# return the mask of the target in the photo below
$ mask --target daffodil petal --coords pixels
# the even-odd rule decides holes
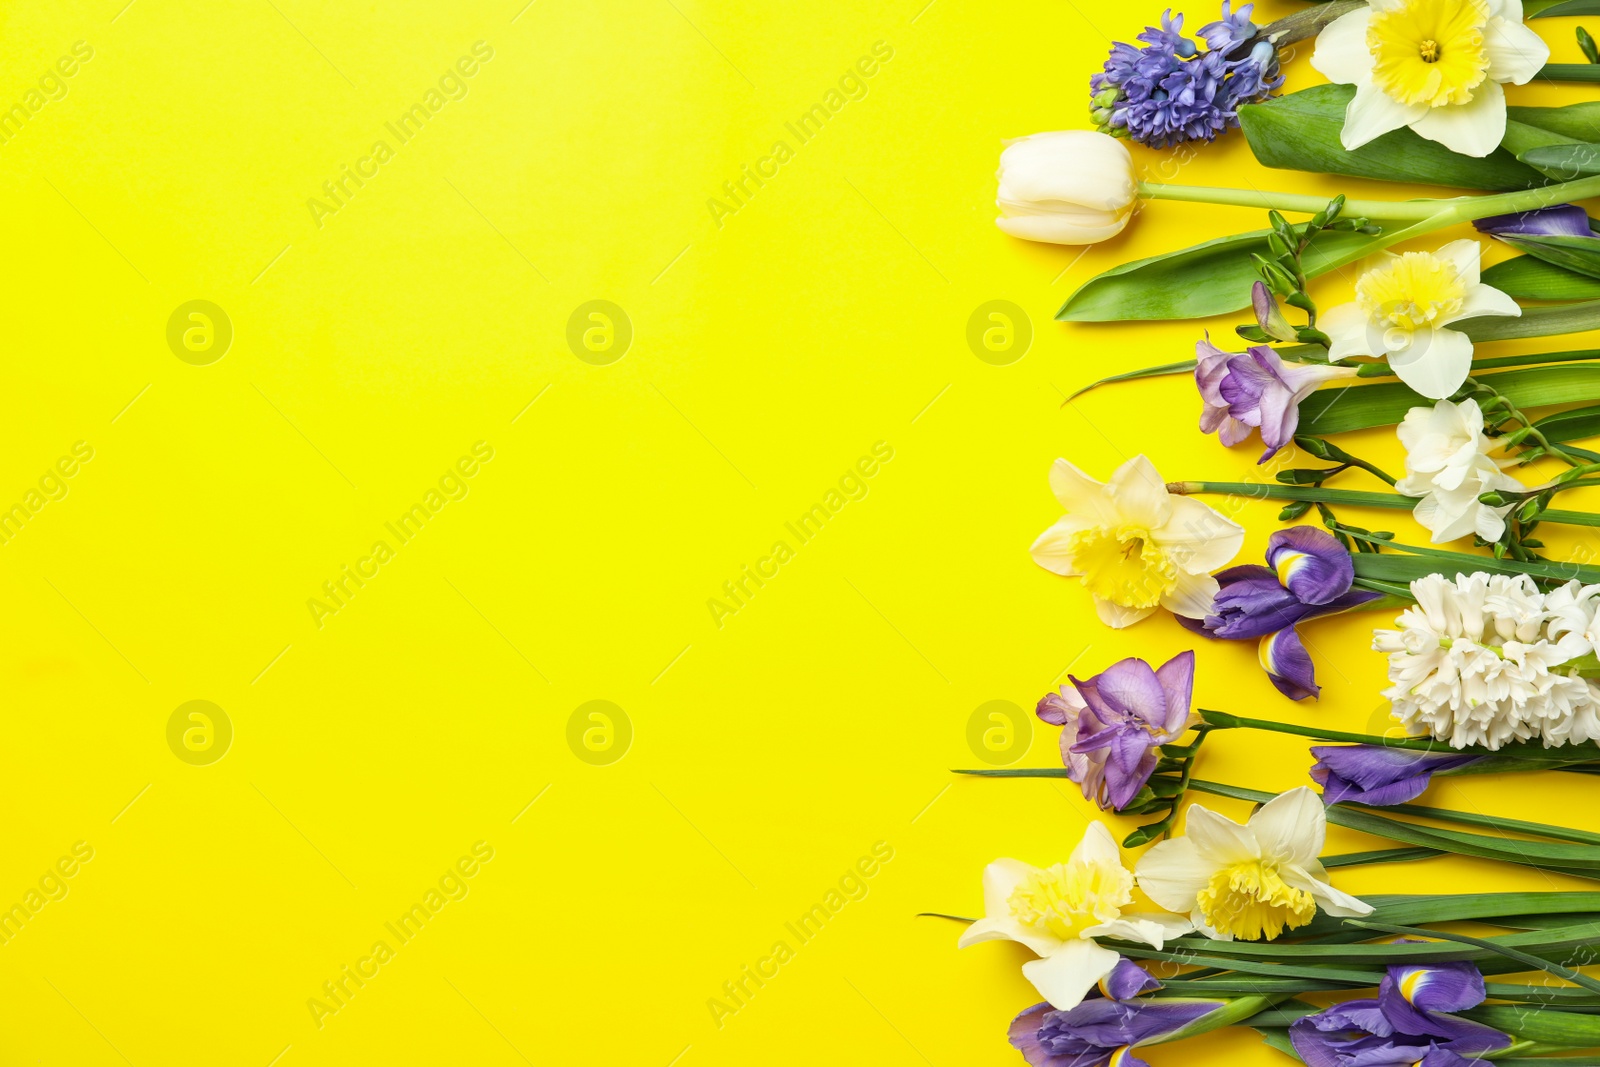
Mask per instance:
[[[1418,330],[1404,356],[1390,356],[1390,367],[1403,382],[1422,396],[1436,400],[1447,398],[1461,386],[1470,372],[1473,346],[1466,333],[1446,328]]]
[[[1388,132],[1416,123],[1424,117],[1429,110],[1425,104],[1409,105],[1398,102],[1370,81],[1358,83],[1355,95],[1347,107],[1340,141],[1346,149],[1353,150]],[[1502,133],[1504,113],[1502,98]]]
[[[1109,974],[1121,957],[1118,953],[1100,946],[1090,940],[1078,939],[1066,943],[1049,956],[1023,964],[1023,974],[1056,1010],[1068,1010],[1080,1004],[1085,996],[1104,977]]]
[[[1161,606],[1177,615],[1192,619],[1202,619],[1211,613],[1214,599],[1219,589],[1218,581],[1209,574],[1180,573],[1177,577],[1173,588],[1161,598]]]
[[[1472,99],[1466,103],[1445,105],[1424,110],[1423,114],[1407,123],[1420,136],[1437,142],[1454,152],[1471,157],[1486,157],[1498,147],[1505,134],[1506,126],[1506,107],[1503,89],[1497,81],[1485,81],[1474,89]]]
[[[1467,318],[1483,316],[1508,316],[1517,317],[1522,314],[1522,308],[1512,297],[1494,287],[1478,283],[1469,286],[1463,301],[1462,311],[1447,321],[1452,322]]]
[[[1154,612],[1156,608],[1131,608],[1097,597],[1094,604],[1098,618],[1107,626],[1118,629],[1125,628],[1143,620]]]
[[[1336,19],[1322,30],[1316,40],[1314,52],[1310,61],[1313,68],[1335,83],[1356,83],[1369,79],[1373,61],[1366,40],[1371,11],[1370,7],[1362,6]]]
[[[1481,245],[1477,240],[1468,238],[1447,243],[1433,253],[1436,258],[1447,262],[1455,269],[1462,284],[1469,288],[1479,283],[1481,252]]]
[[[1549,46],[1533,31],[1522,23],[1519,9],[1514,20],[1507,14],[1499,18],[1491,18],[1485,29],[1485,49],[1490,65],[1490,76],[1496,81],[1520,85],[1528,83],[1548,61],[1550,54]]]
[[[1340,890],[1325,881],[1310,876],[1300,869],[1289,865],[1280,868],[1280,875],[1289,886],[1309,892],[1326,914],[1337,917],[1357,917],[1372,914],[1373,907],[1356,897]]]
[[[1261,859],[1262,851],[1251,827],[1237,823],[1198,804],[1190,804],[1185,817],[1185,837],[1193,843],[1205,865],[1212,870],[1207,870],[1207,878],[1214,869]]]
[[[1097,820],[1089,823],[1082,837],[1069,858],[1068,865],[1103,865],[1121,867],[1122,863],[1120,848],[1105,824]]]
[[[1174,495],[1169,498],[1170,516],[1164,525],[1151,531],[1153,539],[1177,561],[1181,569],[1188,572],[1213,571],[1231,562],[1242,546],[1245,531],[1240,525],[1199,500],[1186,496]]]
[[[1330,362],[1354,356],[1372,356],[1384,354],[1373,350],[1369,335],[1369,323],[1368,316],[1357,303],[1352,301],[1332,307],[1318,316],[1318,328],[1328,335],[1332,342],[1329,353]]]
[[[1203,862],[1193,842],[1186,837],[1180,837],[1155,844],[1140,858],[1135,867],[1135,879],[1140,889],[1158,906],[1173,912],[1190,913],[1195,907],[1197,896],[1208,883],[1211,873],[1208,865]]]
[[[1282,793],[1267,802],[1250,817],[1248,827],[1258,843],[1263,857],[1300,866],[1315,863],[1325,841],[1326,821],[1324,806],[1319,796],[1308,787],[1300,786]]]
[[[1106,483],[1106,490],[1115,508],[1116,520],[1153,530],[1165,525],[1171,514],[1171,496],[1164,481],[1148,458],[1141,454],[1129,459],[1119,466]]]
[[[1038,537],[1030,548],[1030,555],[1038,565],[1055,574],[1068,577],[1075,577],[1081,573],[1074,565],[1071,541],[1072,535],[1085,528],[1085,521],[1075,516],[1068,515],[1061,518]]]
[[[1039,868],[1012,858],[999,858],[987,865],[983,873],[983,891],[985,912],[987,916],[1009,915],[1009,898],[1019,884],[1038,872]]]

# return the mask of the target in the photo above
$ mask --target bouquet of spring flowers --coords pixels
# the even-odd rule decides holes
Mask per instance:
[[[1533,79],[1590,86],[1600,81],[1600,52],[1585,29],[1575,31],[1587,63],[1558,63],[1526,19],[1600,13],[1592,0],[1328,0],[1261,27],[1229,4],[1192,39],[1171,11],[1088,78],[1090,129],[1044,133],[1009,143],[1000,157],[998,227],[1017,238],[1085,245],[1115,238],[1149,199],[1263,208],[1267,226],[1110,268],[1077,288],[1056,315],[1067,322],[1199,319],[1245,312],[1235,347],[1196,330],[1194,356],[1101,379],[1079,391],[1161,375],[1193,375],[1198,429],[1275,462],[1273,482],[1167,480],[1141,455],[1101,477],[1058,459],[1048,479],[1063,514],[1031,546],[1035,563],[1075,584],[1104,625],[1122,628],[1167,611],[1198,641],[1253,641],[1274,688],[1303,708],[1322,693],[1306,634],[1323,616],[1378,612],[1369,648],[1387,664],[1389,729],[1370,735],[1193,705],[1196,650],[1156,664],[1129,657],[1044,695],[1036,714],[1060,731],[1060,766],[959,771],[974,776],[1067,778],[1101,811],[1146,819],[1119,842],[1101,820],[1051,866],[998,858],[983,871],[981,914],[927,913],[965,924],[959,946],[1011,939],[1034,954],[1021,970],[1042,1000],[1013,1019],[1008,1040],[1028,1063],[1050,1067],[1137,1066],[1136,1049],[1240,1024],[1310,1066],[1600,1063],[1600,982],[1582,969],[1600,958],[1600,891],[1350,894],[1337,872],[1457,856],[1600,883],[1600,833],[1416,803],[1443,775],[1600,774],[1600,569],[1550,550],[1546,527],[1600,527],[1600,514],[1555,506],[1560,495],[1600,484],[1600,379],[1600,350],[1575,346],[1500,354],[1485,345],[1600,330],[1600,226],[1582,203],[1600,196],[1600,100],[1518,107],[1509,95]],[[1459,188],[1462,196],[1364,200],[1141,181],[1130,148],[1188,153],[1221,136],[1242,136],[1265,167]],[[1201,777],[1202,750],[1262,731],[1306,738],[1308,783],[1277,794]],[[1262,559],[1238,561],[1246,529],[1204,502],[1213,494],[1283,503]],[[1392,426],[1404,466],[1391,472],[1343,435]],[[1368,851],[1325,854],[1328,823],[1388,842]],[[1322,83],[1290,92],[1289,45],[1303,40]],[[1350,513],[1408,512],[1426,536],[1400,537]],[[1323,306],[1321,277],[1353,264],[1354,299]],[[1208,809],[1193,793],[1256,804],[1243,822]],[[1486,239],[1517,254],[1485,267]]]

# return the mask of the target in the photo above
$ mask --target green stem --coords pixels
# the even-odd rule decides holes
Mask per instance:
[[[1308,501],[1351,506],[1409,510],[1416,505],[1417,499],[1396,494],[1323,488],[1312,486],[1292,486],[1269,483],[1185,481],[1167,482],[1168,491],[1180,495],[1225,495],[1261,499]],[[1570,525],[1600,526],[1600,514],[1553,509],[1539,513],[1539,521]]]

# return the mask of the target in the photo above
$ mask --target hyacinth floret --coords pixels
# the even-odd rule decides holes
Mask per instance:
[[[1222,18],[1200,28],[1206,51],[1182,34],[1183,16],[1164,12],[1160,27],[1149,27],[1137,37],[1145,46],[1115,43],[1102,71],[1091,77],[1091,115],[1100,131],[1158,148],[1193,140],[1211,141],[1221,132],[1238,126],[1237,107],[1268,96],[1283,84],[1275,47],[1267,40],[1254,40],[1258,30],[1250,20],[1253,4],[1231,11],[1231,0],[1222,5]]]

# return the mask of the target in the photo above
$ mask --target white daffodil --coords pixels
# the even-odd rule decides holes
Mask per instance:
[[[1010,142],[999,158],[997,205],[1002,213],[996,224],[1007,234],[1031,240],[1068,245],[1088,245],[1109,239],[1125,227],[1137,202],[1138,188],[1132,157],[1123,142],[1096,131],[1072,130],[1036,134]]]
[[[1532,79],[1549,58],[1549,47],[1523,24],[1522,0],[1368,0],[1368,6],[1351,11],[1329,24],[1318,37],[1311,65],[1334,82],[1355,85],[1355,94],[1346,111],[1341,137],[1344,147],[1352,150],[1402,126],[1455,152],[1480,158],[1498,148],[1506,128],[1506,106],[1502,83],[1523,84]]]
[[[1419,523],[1429,529],[1432,543],[1443,543],[1474,534],[1488,541],[1497,541],[1505,531],[1505,517],[1513,505],[1492,506],[1481,502],[1478,497],[1489,491],[1522,492],[1525,487],[1488,454],[1495,446],[1483,432],[1484,417],[1476,401],[1469,398],[1457,403],[1442,399],[1430,407],[1412,407],[1396,431],[1406,449],[1405,476],[1394,486],[1399,493],[1419,499],[1412,512]]]
[[[1014,859],[999,859],[984,868],[985,915],[966,929],[958,942],[959,948],[994,939],[1020,942],[1041,958],[1023,964],[1023,974],[1058,1011],[1076,1006],[1093,986],[1110,973],[1120,958],[1118,953],[1097,944],[1092,938],[1102,936],[1145,943],[1160,950],[1165,940],[1190,932],[1192,923],[1176,914],[1125,912],[1133,901],[1134,875],[1123,866],[1120,850],[1103,823],[1092,822],[1066,863],[1041,869]]]
[[[1465,238],[1448,244],[1433,253],[1416,251],[1387,256],[1384,263],[1365,272],[1356,283],[1356,301],[1329,308],[1318,320],[1318,326],[1331,337],[1330,361],[1353,356],[1386,356],[1391,369],[1409,388],[1430,399],[1442,399],[1457,391],[1470,372],[1474,345],[1464,332],[1445,328],[1458,320],[1481,316],[1521,316],[1521,308],[1509,295],[1480,282],[1480,244]]]
[[[1156,844],[1138,862],[1135,873],[1140,888],[1161,907],[1177,912],[1189,912],[1196,928],[1219,940],[1270,938],[1310,922],[1319,906],[1331,916],[1361,916],[1371,913],[1373,907],[1332,887],[1318,858],[1325,840],[1326,818],[1322,801],[1310,788],[1301,786],[1281,794],[1261,806],[1243,826],[1194,803],[1186,810],[1186,836]]]
[[[1209,572],[1230,562],[1242,546],[1244,529],[1213,509],[1189,497],[1170,493],[1151,463],[1141,454],[1121,464],[1106,483],[1097,482],[1063,459],[1057,459],[1050,472],[1051,488],[1067,513],[1035,540],[1030,552],[1036,563],[1055,574],[1080,578],[1093,597],[1099,618],[1111,627],[1126,627],[1148,616],[1159,606],[1189,618],[1204,618],[1219,586]]]

